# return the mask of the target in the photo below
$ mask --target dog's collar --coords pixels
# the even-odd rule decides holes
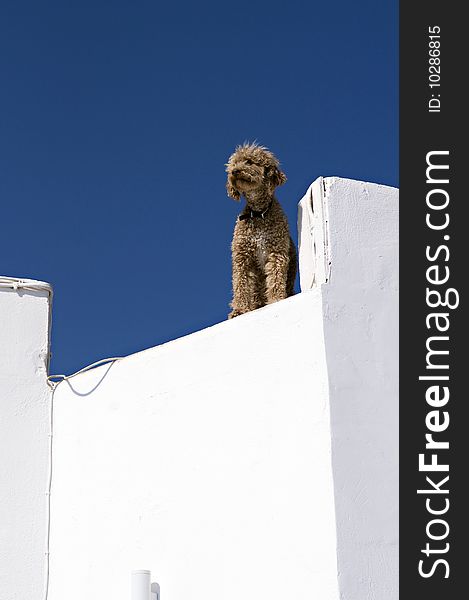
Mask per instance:
[[[252,209],[247,206],[248,211],[243,213],[237,218],[241,221],[249,219],[257,218],[261,218],[263,219],[266,214],[270,209],[273,203],[273,199],[271,201],[267,207],[264,211],[256,211]]]

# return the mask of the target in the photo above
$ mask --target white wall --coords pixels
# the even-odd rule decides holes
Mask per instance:
[[[0,478],[0,592],[1,600],[27,600],[40,598],[44,587],[47,522],[47,496],[49,460],[49,425],[50,389],[46,382],[49,345],[49,315],[51,290],[45,283],[0,277],[0,455],[1,459]]]
[[[335,179],[330,182],[326,193],[329,217],[331,266],[330,281],[323,289],[326,349],[330,387],[335,498],[338,529],[338,556],[341,590],[345,600],[394,600],[398,598],[398,533],[399,529],[398,500],[399,491],[398,362],[398,190],[388,187]]]
[[[302,267],[302,289],[308,289],[313,277],[310,264],[315,264],[319,282],[328,281],[322,288],[324,319],[324,334],[330,394],[332,450],[337,529],[338,565],[341,597],[345,600],[395,600],[398,596],[398,325],[398,190],[385,186],[336,178],[320,179],[311,186],[300,205],[301,227],[300,263]]]
[[[338,600],[334,507],[330,447],[328,389],[322,328],[322,302],[319,289],[139,354],[60,383],[54,395],[54,473],[52,493],[50,600],[94,598],[128,598],[130,569],[149,568],[160,583],[163,597],[172,600],[255,600],[265,598]]]
[[[300,203],[300,259],[302,295],[61,382],[54,393],[53,481],[51,502],[50,587],[48,600],[129,598],[129,573],[134,568],[150,568],[168,600],[236,600],[276,596],[328,600],[397,600],[398,479],[397,324],[397,189],[336,178],[317,179]],[[42,599],[46,550],[50,388],[46,384],[50,291],[46,284],[10,280],[0,279],[0,429],[1,474],[0,600]]]

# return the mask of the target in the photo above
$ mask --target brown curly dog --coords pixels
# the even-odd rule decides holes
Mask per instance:
[[[294,294],[293,288],[297,270],[297,258],[296,249],[291,238],[286,217],[274,193],[276,187],[285,183],[286,177],[280,169],[279,161],[269,150],[254,143],[246,143],[237,147],[226,165],[227,176],[227,191],[229,196],[238,201],[242,195],[246,200],[246,206],[237,219],[232,244],[232,269],[233,299],[231,303],[232,310],[228,317],[234,317],[288,297]]]

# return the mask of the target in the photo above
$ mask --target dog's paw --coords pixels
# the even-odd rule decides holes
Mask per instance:
[[[281,293],[283,294],[278,294],[269,298],[266,303],[268,305],[278,302],[287,298],[287,294],[285,293],[286,294]]]

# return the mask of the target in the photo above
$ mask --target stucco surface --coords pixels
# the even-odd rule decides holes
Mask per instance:
[[[326,178],[323,186],[327,209],[330,268],[328,283],[322,287],[324,318],[324,334],[329,380],[334,484],[336,509],[339,582],[343,600],[394,600],[398,599],[399,465],[398,335],[399,331],[398,306],[398,190],[391,187],[337,178]]]
[[[322,328],[322,304],[319,290],[315,290],[175,341],[78,376],[58,385],[54,398],[54,437],[49,600],[109,597],[127,598],[130,569],[148,568],[161,585],[162,596],[176,600],[196,599],[207,600],[271,597],[338,599],[333,492],[330,447],[328,388]]]
[[[49,467],[49,424],[50,390],[46,382],[46,367],[49,348],[49,318],[50,294],[46,291],[37,291],[0,287],[0,525],[0,600],[25,600],[42,597],[45,581],[47,510],[47,491]]]
[[[48,600],[130,598],[130,571],[149,568],[168,600],[247,600],[268,597],[333,600],[398,600],[398,190],[386,186],[336,178],[318,178],[299,204],[301,295],[60,382],[54,393],[50,530],[50,584]],[[51,389],[47,386],[50,298],[48,291],[0,288],[0,451],[2,458],[0,490],[0,599],[9,600],[45,599],[47,536]]]

